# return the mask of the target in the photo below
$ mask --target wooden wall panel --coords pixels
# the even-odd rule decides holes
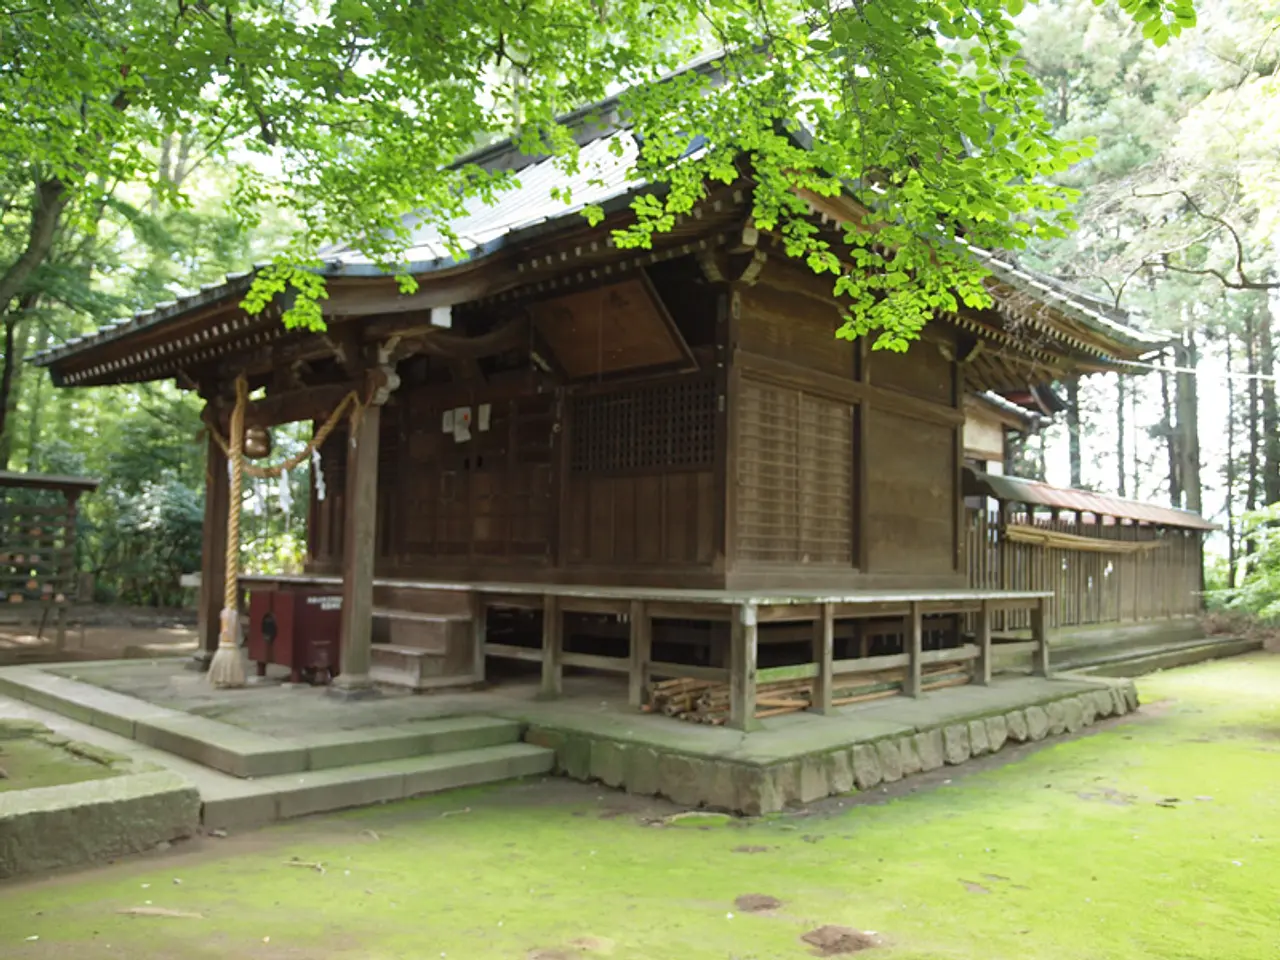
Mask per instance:
[[[869,569],[874,573],[911,573],[923,575],[954,572],[956,568],[956,512],[960,507],[955,460],[955,427],[925,422],[898,413],[872,408],[869,412],[867,457],[868,509],[866,524]]]
[[[404,406],[400,444],[380,466],[380,514],[385,510],[396,559],[408,561],[453,557],[546,559],[551,547],[551,502],[552,398],[544,394],[490,402],[489,430],[481,431],[478,424],[478,405],[487,401],[482,393],[461,390],[445,403],[438,390],[408,390],[401,399]],[[441,429],[444,409],[471,405],[474,417],[471,439],[460,443]]]
[[[912,343],[904,354],[885,350],[869,351],[869,380],[873,385],[894,389],[949,406],[953,404],[954,363],[941,353],[936,337],[944,335],[940,332],[929,339]]]
[[[836,332],[842,324],[840,312],[831,296],[834,280],[790,268],[770,267],[756,285],[740,287],[739,347],[744,350],[797,364],[806,368],[844,377],[853,377],[855,369],[855,345],[852,341],[837,339]]]
[[[710,564],[714,558],[714,512],[717,508],[711,469],[664,474],[656,473],[610,476],[575,474],[570,477],[569,513],[565,525],[565,561],[571,564],[622,567],[665,565],[680,567]]]
[[[851,405],[746,378],[741,383],[736,451],[737,503],[737,559],[748,562],[789,562],[853,566],[853,413]]]

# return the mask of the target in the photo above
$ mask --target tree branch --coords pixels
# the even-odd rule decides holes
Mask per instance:
[[[1244,265],[1245,255],[1243,242],[1238,232],[1231,223],[1219,215],[1205,212],[1187,190],[1175,189],[1158,193],[1145,194],[1134,191],[1134,196],[1145,199],[1157,199],[1170,196],[1180,196],[1184,202],[1196,215],[1217,225],[1229,234],[1235,249],[1235,260],[1232,268],[1236,279],[1232,280],[1220,270],[1209,268],[1193,268],[1169,262],[1169,252],[1161,253],[1158,260],[1148,261],[1143,266],[1155,266],[1186,274],[1215,277],[1224,286],[1231,289],[1264,291],[1280,288],[1280,282],[1254,280],[1246,275]]]

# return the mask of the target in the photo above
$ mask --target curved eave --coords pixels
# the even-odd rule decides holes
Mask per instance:
[[[181,294],[176,298],[103,326],[93,333],[72,339],[34,355],[27,361],[37,366],[50,368],[55,385],[66,385],[63,368],[66,363],[121,340],[136,336],[197,312],[223,310],[233,306],[229,301],[246,294],[258,272],[270,265],[258,262],[251,270],[227,275],[222,282],[204,285],[197,291]],[[409,275],[420,281],[432,281],[484,266],[504,252],[585,221],[580,210],[575,208],[560,216],[546,218],[472,247],[464,257],[445,257],[405,262],[388,271],[376,263],[331,259],[313,271],[328,279],[390,282],[397,275]],[[607,217],[625,211],[644,185],[638,185],[600,204]],[[327,316],[343,315],[345,311],[333,308],[327,303],[321,306]],[[612,247],[612,240],[605,236],[598,243]]]

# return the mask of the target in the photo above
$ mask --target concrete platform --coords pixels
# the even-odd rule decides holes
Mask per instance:
[[[271,685],[220,691],[169,663],[129,662],[0,670],[0,692],[78,717],[104,730],[132,729],[134,740],[237,778],[202,787],[206,822],[256,822],[406,796],[432,789],[554,769],[573,778],[597,780],[641,794],[660,794],[681,803],[759,814],[968,759],[1013,741],[1034,740],[1080,729],[1099,718],[1137,709],[1137,692],[1130,681],[1099,678],[1000,676],[989,686],[968,685],[929,693],[918,699],[897,697],[840,708],[830,715],[799,713],[769,718],[752,734],[636,712],[627,705],[625,683],[613,677],[567,676],[563,698],[538,700],[536,680],[503,682],[478,691],[418,695],[391,693],[375,699],[338,703],[317,688]],[[526,744],[515,744],[523,729]]]

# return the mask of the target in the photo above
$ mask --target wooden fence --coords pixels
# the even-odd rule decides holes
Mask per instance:
[[[1001,518],[982,509],[968,509],[966,519],[966,561],[971,589],[1052,590],[1055,596],[1047,607],[1048,628],[1056,628],[1193,616],[1200,612],[1202,548],[1200,531],[1122,523],[1096,523],[1009,511]],[[1020,611],[997,615],[992,628],[1005,631],[1029,628],[1028,614]],[[1096,543],[1085,544],[1076,538],[1088,538]]]

